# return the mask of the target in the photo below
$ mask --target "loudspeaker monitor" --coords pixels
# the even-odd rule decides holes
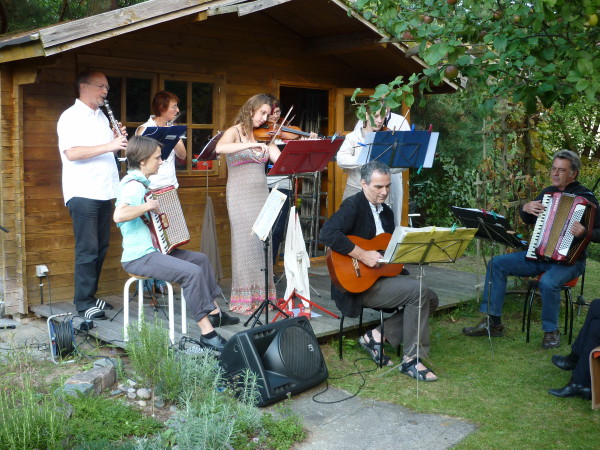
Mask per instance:
[[[259,406],[267,405],[287,397],[288,393],[294,395],[327,380],[328,372],[320,348],[309,321],[304,316],[284,320],[240,332],[229,339],[221,353],[221,364],[228,379],[235,379],[247,369],[257,374],[260,399]]]

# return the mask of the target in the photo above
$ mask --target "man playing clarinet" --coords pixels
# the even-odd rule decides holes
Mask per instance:
[[[115,158],[115,153],[126,148],[127,143],[125,127],[121,128],[121,135],[110,128],[108,120],[99,107],[104,104],[109,88],[106,75],[95,71],[84,71],[78,77],[76,84],[79,95],[74,104],[62,113],[57,124],[58,141],[62,165],[62,184],[64,200],[72,219],[75,242],[74,302],[78,312],[87,319],[105,319],[104,308],[112,309],[112,306],[96,297],[99,278],[106,253],[108,249],[112,215],[112,201],[116,196],[119,180],[118,170]]]
[[[508,276],[531,277],[545,274],[540,278],[539,285],[542,302],[542,326],[544,333],[542,347],[546,349],[555,348],[560,345],[559,318],[561,289],[564,284],[581,275],[585,268],[586,251],[582,252],[580,257],[571,265],[559,264],[555,261],[533,260],[526,258],[527,251],[503,254],[493,258],[488,265],[480,311],[487,315],[476,326],[463,328],[462,333],[468,336],[489,336],[499,337],[504,335],[504,327],[501,320],[502,310]],[[579,156],[574,152],[567,150],[560,150],[554,155],[550,174],[552,185],[546,188],[533,200],[523,205],[520,214],[525,223],[534,224],[545,208],[541,201],[544,195],[558,192],[572,194],[583,197],[598,207],[598,202],[593,193],[577,181],[581,163]],[[587,228],[576,220],[570,228],[574,238],[583,238],[587,233]],[[591,237],[591,242],[600,242],[600,214],[596,213]]]

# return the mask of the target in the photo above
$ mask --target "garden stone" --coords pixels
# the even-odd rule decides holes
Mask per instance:
[[[177,407],[174,405],[172,405],[169,409],[169,411],[174,413],[177,412]]]
[[[146,400],[151,398],[152,394],[150,390],[145,388],[141,388],[137,390],[137,396],[142,399]]]
[[[129,393],[134,393],[137,391],[133,388],[128,388],[127,391]]]
[[[111,396],[116,396],[121,394],[124,392],[120,389],[114,389],[116,390],[112,390],[110,393]]]
[[[128,385],[132,386],[136,386],[137,384],[134,380],[128,379],[127,382]]]
[[[106,358],[102,358],[104,359],[99,359],[94,361],[94,367],[103,367],[107,368],[116,367],[117,363],[117,359]]]
[[[69,384],[65,384],[62,389],[63,392],[70,395],[76,395],[80,393],[86,395],[90,394],[94,392],[94,388],[93,384],[89,383],[71,383]],[[57,393],[61,391],[59,388],[57,391]]]
[[[154,402],[154,406],[157,408],[163,408],[165,405],[165,403],[162,397],[160,396],[156,396]]]
[[[144,400],[140,400],[139,402],[138,400],[138,405],[141,407],[145,407],[147,404],[148,403]]]
[[[128,392],[127,397],[132,400],[136,398],[137,397],[135,392]]]
[[[116,371],[113,365],[110,367],[96,367],[83,373],[77,374],[69,378],[65,383],[65,389],[70,390],[79,390],[83,389],[89,392],[87,385],[91,386],[95,394],[97,394],[110,387],[116,382]],[[72,385],[77,386],[72,389],[69,387]]]

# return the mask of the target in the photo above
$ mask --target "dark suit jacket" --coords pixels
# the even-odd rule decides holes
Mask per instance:
[[[359,192],[345,200],[338,211],[327,220],[321,229],[319,238],[322,243],[338,253],[347,254],[351,252],[356,245],[346,237],[352,235],[367,239],[373,239],[376,235],[375,221],[368,201],[363,192]],[[332,283],[331,290],[331,295],[340,311],[347,317],[358,317],[362,309],[360,295],[342,292]],[[392,210],[384,203],[380,217],[384,231],[390,233],[394,232],[394,216]]]

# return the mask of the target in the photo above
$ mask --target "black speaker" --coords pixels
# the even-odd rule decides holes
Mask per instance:
[[[248,369],[258,376],[259,406],[264,406],[284,398],[289,394],[299,393],[322,382],[328,378],[328,372],[320,348],[309,321],[303,317],[284,319],[283,320],[243,331],[230,338],[221,353],[221,365],[225,372],[225,378],[234,379]]]

